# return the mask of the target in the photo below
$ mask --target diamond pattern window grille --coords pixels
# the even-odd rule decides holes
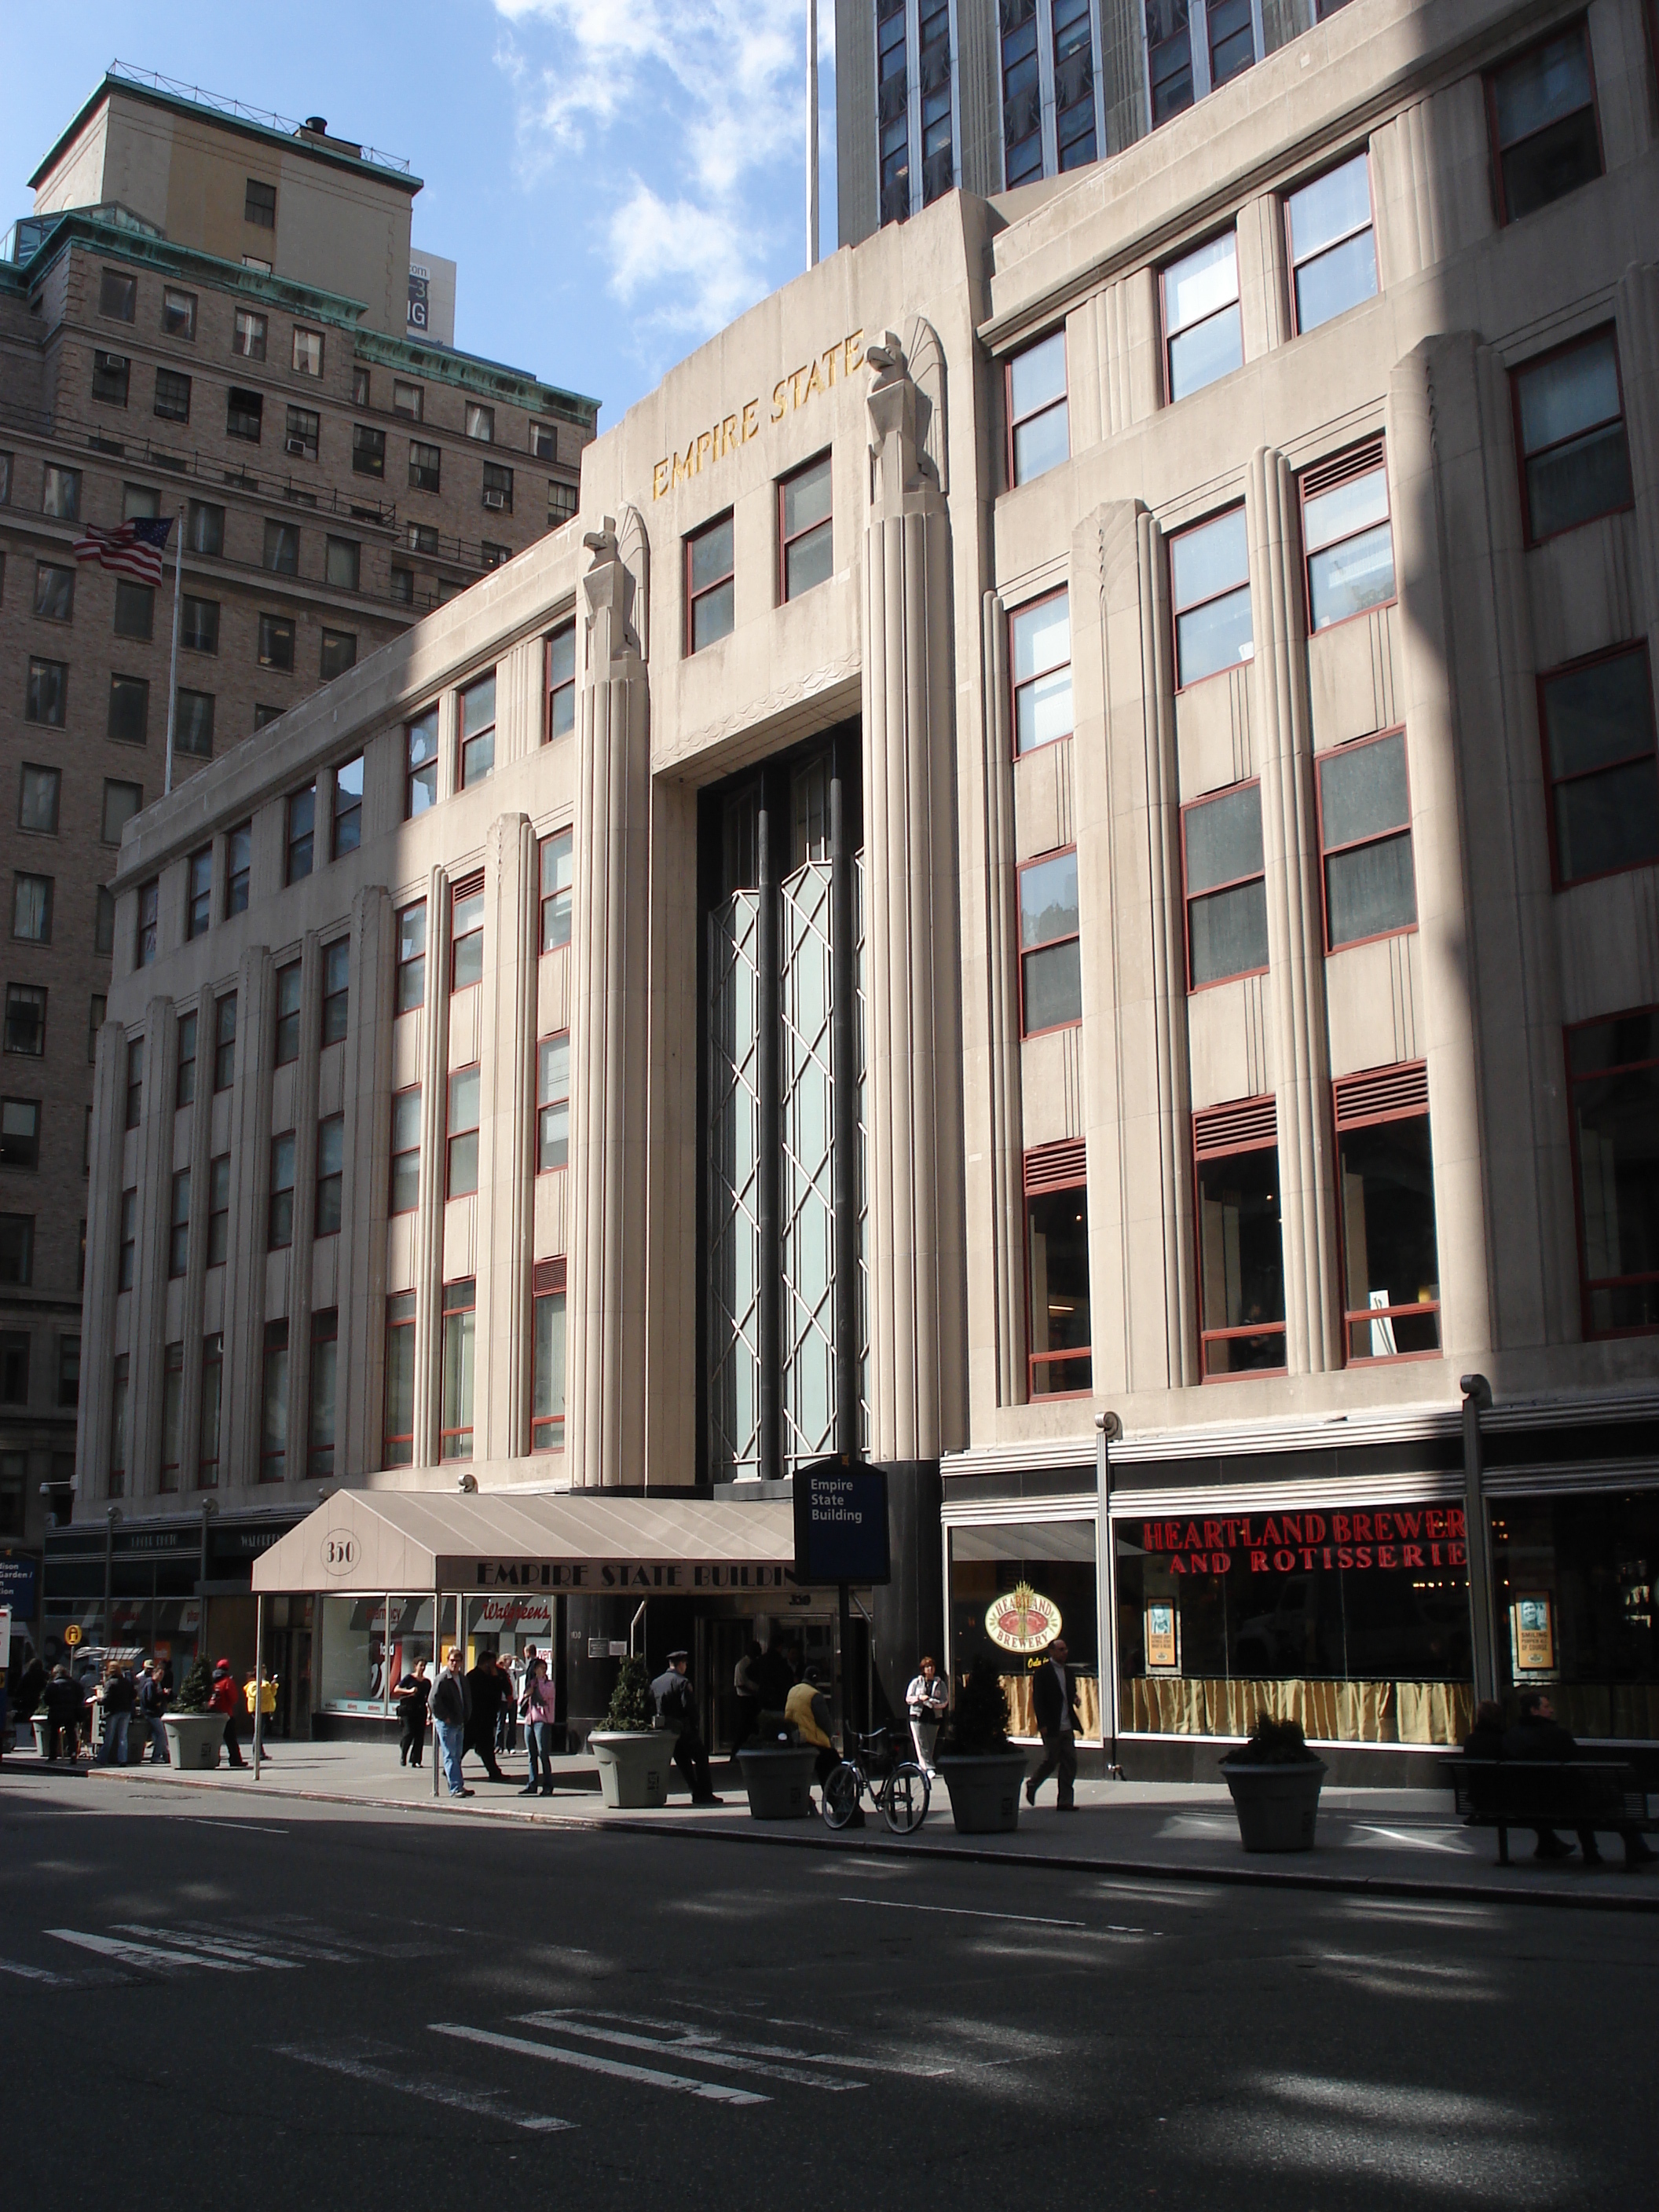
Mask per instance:
[[[832,1069],[831,869],[826,862],[807,862],[780,885],[782,1017],[781,1228],[783,1288],[781,1325],[783,1455],[789,1467],[822,1456],[835,1448],[835,1273],[833,1196],[834,1087]]]
[[[710,1096],[708,1113],[711,1238],[708,1264],[711,1472],[716,1480],[759,1474],[758,1007],[758,894],[740,890],[710,916]]]

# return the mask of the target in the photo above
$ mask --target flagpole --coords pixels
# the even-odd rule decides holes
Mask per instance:
[[[185,510],[181,504],[178,516],[179,537],[175,549],[175,594],[173,620],[164,780],[164,794],[170,794],[173,788],[176,712],[177,677],[181,625],[181,584]]]
[[[817,0],[807,0],[806,21],[806,119],[807,269],[815,268],[819,259],[819,176],[817,13]]]

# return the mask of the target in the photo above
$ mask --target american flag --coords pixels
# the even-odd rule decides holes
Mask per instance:
[[[104,530],[88,526],[72,548],[78,562],[93,561],[149,585],[159,586],[162,578],[162,555],[172,525],[172,518],[127,520],[114,530]]]

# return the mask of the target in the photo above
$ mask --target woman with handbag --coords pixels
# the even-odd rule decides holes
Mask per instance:
[[[546,1662],[538,1655],[529,1656],[520,1709],[525,1722],[529,1753],[529,1780],[522,1795],[552,1795],[554,1787],[551,1765],[553,1730],[556,1716],[556,1687],[548,1672]]]

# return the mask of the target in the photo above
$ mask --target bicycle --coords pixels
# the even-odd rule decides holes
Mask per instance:
[[[912,1759],[895,1758],[889,1729],[883,1728],[868,1735],[854,1735],[854,1751],[830,1771],[823,1785],[823,1816],[827,1826],[836,1831],[846,1826],[859,1809],[866,1791],[894,1833],[908,1835],[921,1826],[927,1814],[931,1786],[926,1771]]]

